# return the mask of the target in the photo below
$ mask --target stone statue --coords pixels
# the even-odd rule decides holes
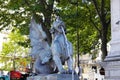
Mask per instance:
[[[72,45],[67,39],[65,33],[65,25],[63,21],[58,17],[57,17],[55,21],[54,21],[52,26],[50,30],[50,31],[52,35],[52,42],[51,47],[49,46],[47,41],[46,40],[46,35],[44,31],[43,30],[41,25],[36,23],[34,19],[31,20],[30,28],[30,32],[31,48],[32,46],[31,50],[31,54],[30,55],[35,59],[34,66],[35,70],[37,74],[47,74],[56,73],[58,70],[61,74],[66,73],[72,73],[72,63],[73,65],[72,56],[73,52]],[[65,70],[63,67],[64,63],[65,65],[65,60],[66,62],[67,60],[68,70]]]
[[[29,35],[31,42],[31,52],[30,56],[35,59],[34,66],[36,75],[37,74],[46,74],[55,73],[54,66],[54,62],[50,59],[52,58],[52,54],[50,48],[50,46],[49,46],[47,41],[44,39],[46,39],[46,35],[44,31],[43,30],[41,25],[36,23],[34,19],[31,20],[30,29],[30,37]]]
[[[73,62],[72,57],[73,52],[72,45],[67,39],[65,33],[65,25],[63,21],[61,20],[59,16],[58,16],[55,21],[54,21],[50,31],[51,31],[52,37],[52,43],[51,48],[53,59],[60,73],[72,73],[72,66]],[[63,66],[65,63],[65,61],[67,61],[68,69],[68,71],[66,71],[63,67]]]

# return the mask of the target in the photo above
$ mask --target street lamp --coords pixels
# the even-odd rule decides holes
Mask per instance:
[[[15,65],[15,56],[16,52],[15,50],[12,58],[13,64],[13,70],[15,71],[16,70]]]

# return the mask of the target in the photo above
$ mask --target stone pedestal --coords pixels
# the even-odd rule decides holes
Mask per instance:
[[[111,40],[110,44],[111,46],[110,51],[108,55],[102,64],[105,69],[105,80],[120,80],[120,0],[111,0]]]
[[[102,65],[105,69],[105,80],[120,80],[120,61],[109,61],[111,62],[105,61],[107,62],[103,62]]]
[[[28,77],[27,80],[72,80],[72,75],[73,74],[49,74],[47,75],[40,75]],[[79,77],[76,75],[73,76],[74,78],[74,80],[79,80]]]

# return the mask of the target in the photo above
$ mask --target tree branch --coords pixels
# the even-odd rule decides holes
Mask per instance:
[[[104,11],[104,4],[105,4],[104,0],[101,0],[101,17],[104,17],[105,16]]]
[[[111,20],[110,18],[109,18],[106,24],[107,24],[107,26],[110,24]]]
[[[98,7],[97,1],[96,0],[92,0],[96,10],[98,15],[100,19],[101,24],[103,25],[103,21],[104,21],[103,17],[100,12],[101,12]],[[102,4],[101,8],[102,7],[101,9],[104,9],[104,5],[103,7],[104,4]],[[105,0],[102,0],[101,3],[105,2],[103,1]],[[103,13],[104,13],[104,12],[103,11]]]
[[[30,5],[27,0],[24,0],[27,5],[30,6]]]
[[[96,1],[97,0],[92,0],[96,10],[100,18],[101,18],[101,15],[99,10],[98,5]]]
[[[106,24],[106,18],[107,12],[106,14],[104,7],[105,9],[105,0],[101,0],[101,18],[102,24]]]
[[[86,6],[90,13],[90,18],[89,16],[90,20],[99,33],[101,33],[100,29],[96,26],[95,22],[92,20],[92,18],[91,14],[92,16],[90,8],[86,5]]]

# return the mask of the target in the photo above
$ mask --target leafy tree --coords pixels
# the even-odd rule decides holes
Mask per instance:
[[[98,38],[102,39],[101,40],[101,45],[102,57],[103,61],[107,55],[107,43],[110,39],[110,0],[98,0],[100,1],[96,0],[90,0],[91,4],[92,5],[86,5],[86,7],[89,11],[89,13],[90,19],[93,25],[96,29],[97,30],[99,35],[98,34]],[[95,15],[93,15],[94,11],[93,13],[93,8],[96,12],[95,11]]]
[[[3,43],[3,48],[1,54],[1,60],[0,61],[6,64],[2,67],[5,69],[6,69],[10,70],[11,68],[20,67],[20,63],[21,61],[27,63],[29,62],[27,60],[28,58],[27,59],[25,58],[28,54],[28,48],[26,47],[25,49],[25,47],[21,45],[21,47],[19,44],[20,42],[24,42],[28,39],[27,38],[26,36],[22,36],[20,33],[19,29],[15,29],[15,31],[11,32],[8,36],[8,41]],[[16,65],[18,66],[15,66]]]
[[[1,23],[0,21],[1,26],[1,30],[2,29],[7,26],[9,28],[11,28],[11,25],[18,28],[20,30],[21,34],[28,34],[29,32],[29,27],[30,20],[32,16],[36,19],[37,22],[42,24],[44,30],[47,34],[49,43],[51,43],[51,38],[49,30],[50,26],[51,28],[51,23],[54,17],[54,14],[60,15],[62,18],[66,23],[68,33],[70,33],[66,35],[69,37],[70,41],[72,41],[75,49],[79,51],[76,53],[86,53],[90,52],[91,49],[95,48],[95,46],[98,42],[99,38],[102,40],[101,49],[103,53],[103,60],[106,55],[107,55],[107,51],[106,47],[108,36],[107,38],[108,29],[110,22],[110,18],[109,5],[110,1],[108,0],[85,0],[62,0],[20,0],[16,1],[10,0],[1,0],[0,3],[0,11],[1,9],[0,17]],[[74,46],[78,46],[78,48],[76,47]],[[76,37],[77,34],[77,39]],[[78,41],[77,43],[75,42]]]
[[[28,0],[30,1],[26,0],[16,0],[18,1],[14,0],[16,1],[10,0],[5,0],[3,1],[4,0],[0,1],[1,6],[0,4],[1,11],[0,16],[1,17],[0,20],[1,20],[0,24],[2,25],[1,29],[7,26],[11,26],[11,25],[20,29],[22,34],[28,34],[29,32],[29,28],[28,26],[30,22],[31,17],[33,16],[36,20],[37,22],[42,24],[44,31],[47,32],[49,44],[51,42],[51,38],[50,34],[49,29],[51,25],[52,16],[51,15],[53,14],[53,10],[54,0]]]
[[[102,59],[104,59],[107,54],[107,43],[110,39],[110,1],[108,0],[81,0],[71,0],[67,3],[61,2],[61,4],[58,4],[58,7],[60,7],[59,15],[63,17],[65,22],[66,22],[67,26],[69,31],[68,31],[70,36],[69,37],[74,44],[75,47],[75,41],[78,41],[76,49],[77,53],[85,53],[89,52],[89,54],[91,49],[99,48],[97,47],[101,46],[102,55]],[[100,42],[99,43],[99,38],[102,41]],[[78,38],[75,38],[76,37]]]

